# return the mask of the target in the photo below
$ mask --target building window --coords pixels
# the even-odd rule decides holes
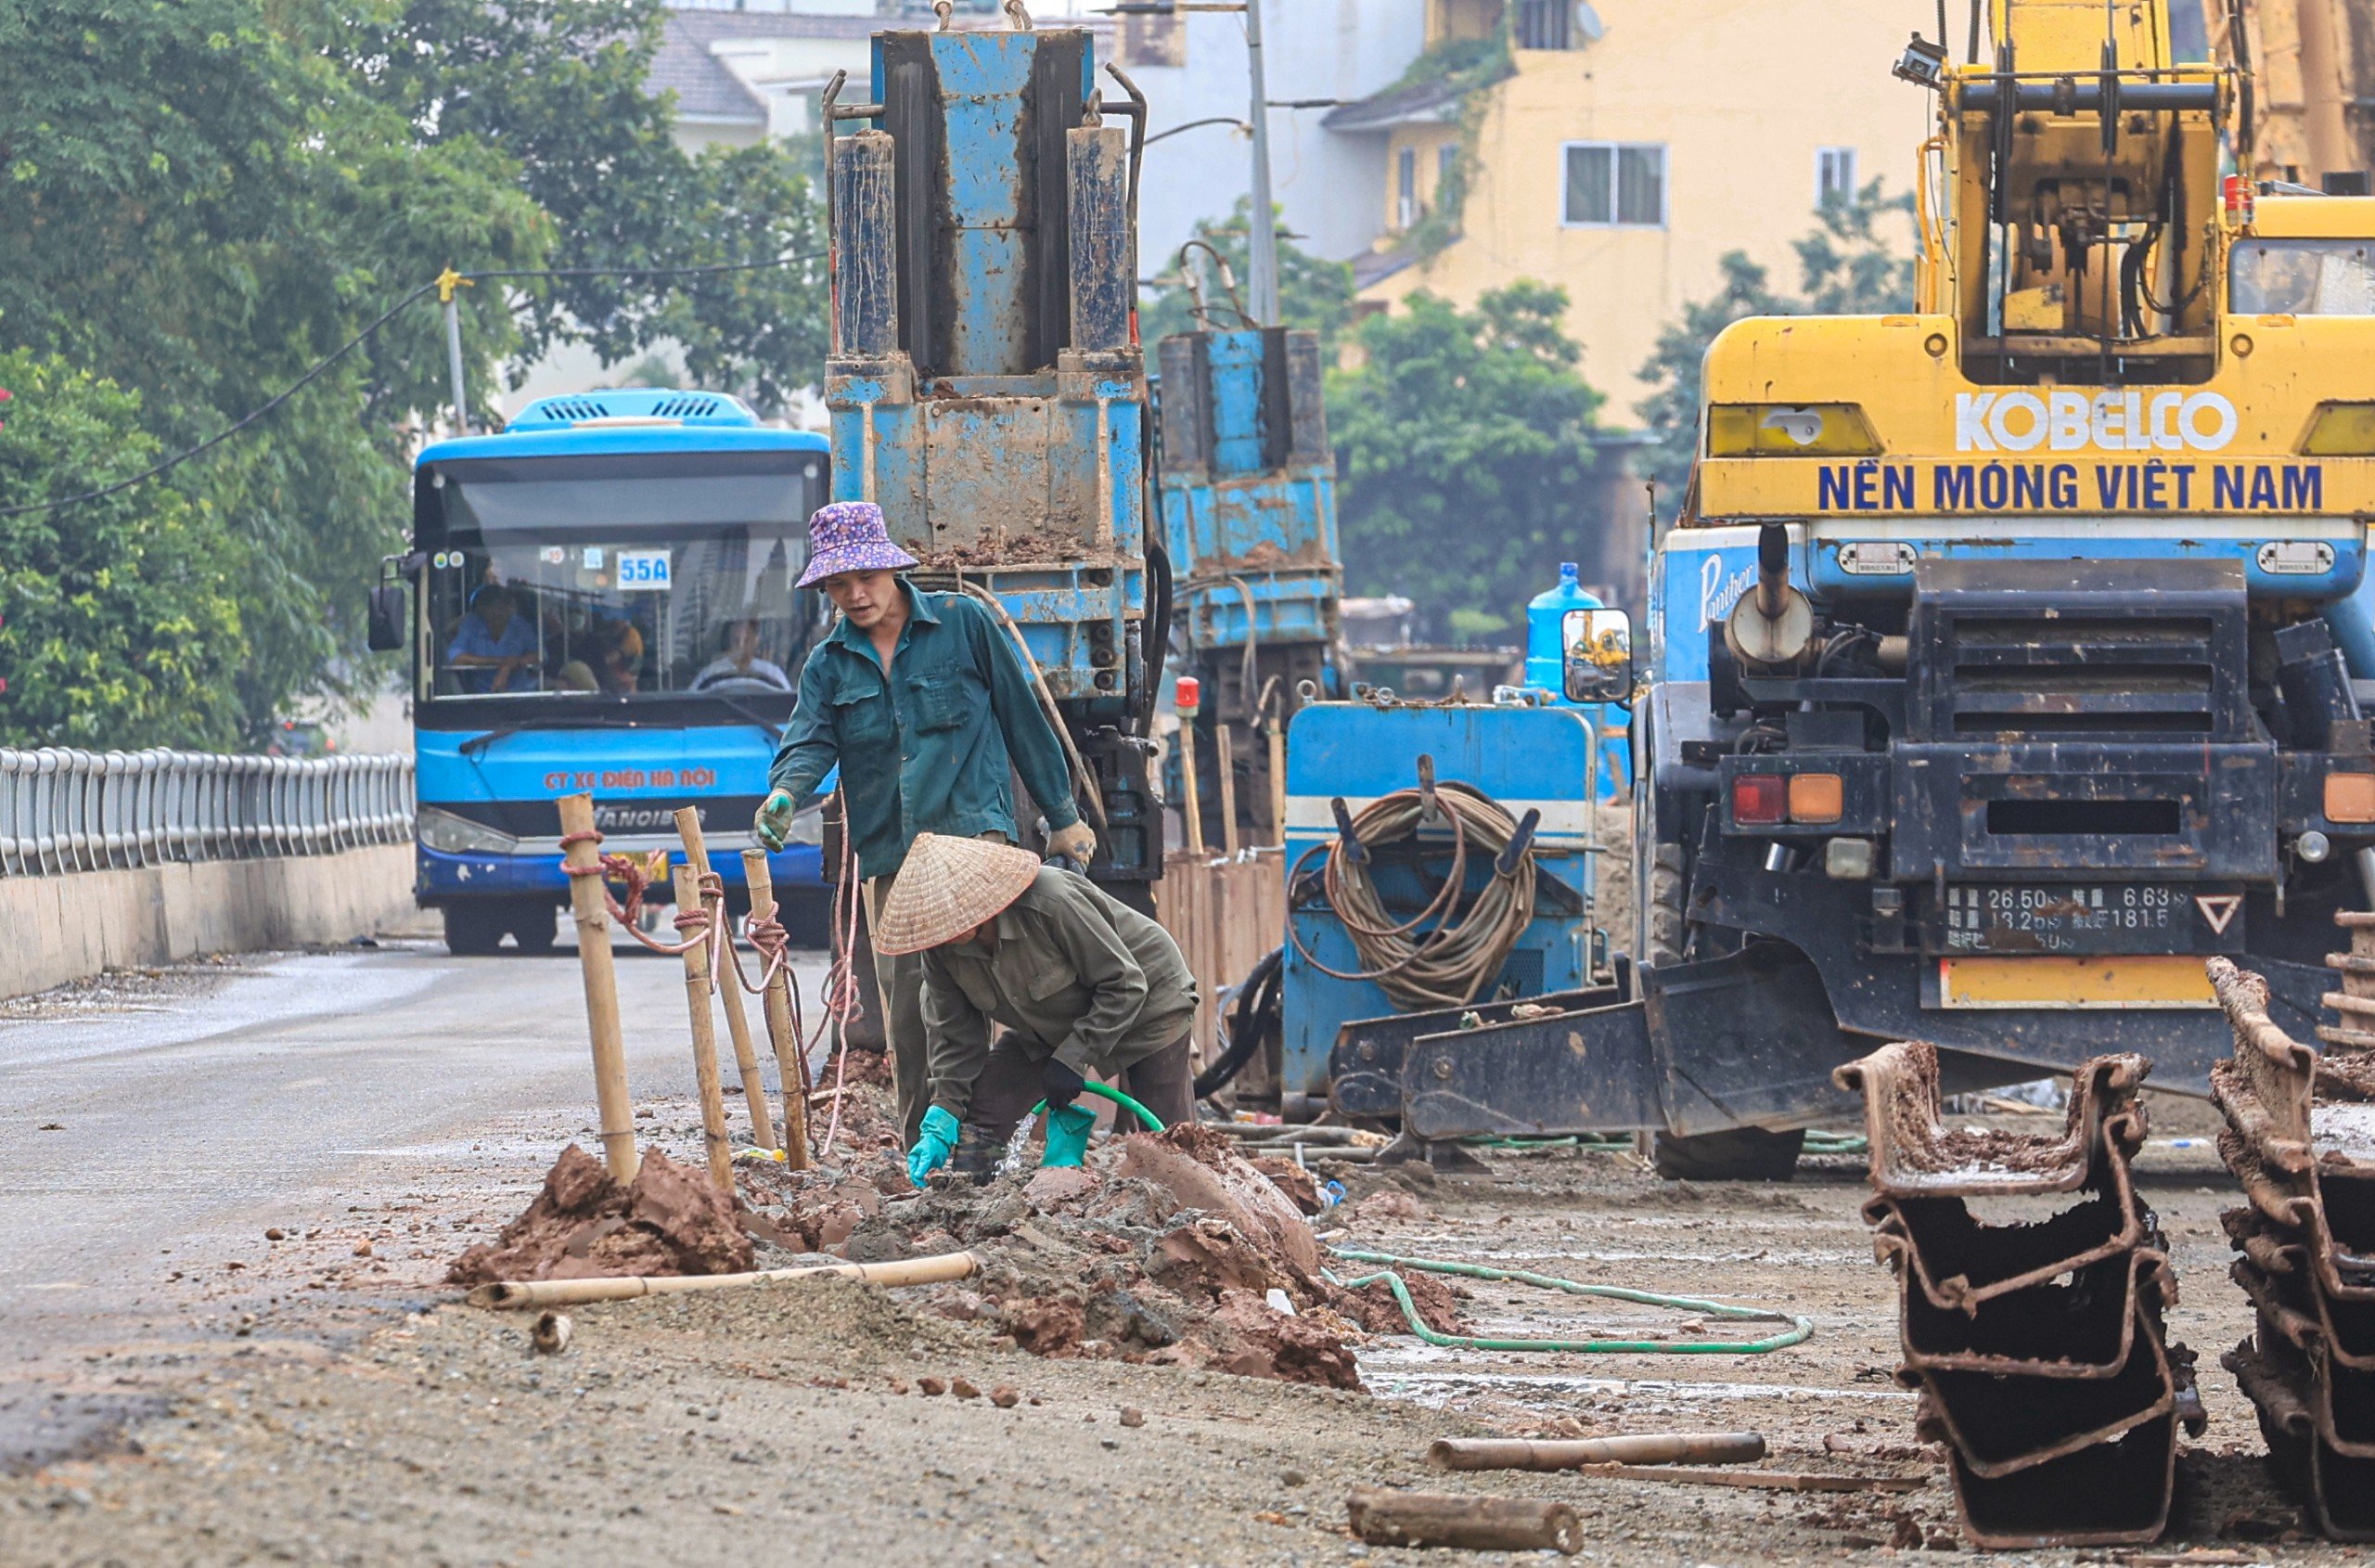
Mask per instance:
[[[1657,144],[1570,143],[1564,147],[1565,177],[1562,222],[1568,226],[1662,226],[1666,221],[1666,148]]]
[[[1445,183],[1450,180],[1457,160],[1459,146],[1457,142],[1448,141],[1439,145],[1437,148],[1435,177],[1437,193],[1441,192]]]
[[[1856,193],[1856,150],[1852,148],[1825,148],[1817,149],[1816,195],[1817,209],[1838,202],[1853,202]]]
[[[1417,157],[1415,148],[1405,147],[1398,151],[1396,162],[1396,188],[1395,228],[1406,231],[1416,224],[1419,214],[1419,202],[1417,189]]]

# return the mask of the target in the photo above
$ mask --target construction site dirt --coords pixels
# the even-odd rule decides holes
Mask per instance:
[[[1108,1150],[1063,1181],[1022,1172],[982,1190],[899,1198],[853,1159],[806,1201],[777,1174],[745,1182],[746,1202],[787,1240],[753,1243],[757,1266],[781,1264],[833,1228],[845,1254],[971,1245],[988,1266],[972,1280],[900,1291],[834,1279],[571,1307],[574,1335],[557,1356],[532,1352],[533,1315],[465,1306],[445,1273],[534,1197],[532,1164],[498,1183],[457,1174],[395,1204],[365,1203],[203,1282],[225,1326],[212,1350],[162,1368],[153,1342],[83,1347],[56,1382],[63,1398],[137,1381],[150,1409],[85,1453],[0,1480],[0,1562],[537,1562],[648,1555],[851,1562],[1345,1562],[1402,1557],[1348,1536],[1344,1502],[1354,1485],[1560,1499],[1581,1516],[1585,1560],[1615,1562],[1804,1562],[1961,1545],[1941,1450],[1915,1436],[1915,1395],[1895,1384],[1897,1301],[1858,1213],[1868,1192],[1861,1157],[1813,1157],[1790,1185],[1669,1184],[1619,1150],[1486,1151],[1483,1175],[1451,1177],[1310,1159],[1348,1198],[1315,1223],[1336,1246],[1446,1259],[1806,1315],[1813,1337],[1768,1355],[1527,1354],[1431,1346],[1370,1312],[1297,1303],[1298,1321],[1345,1347],[1359,1386],[1228,1372],[1226,1336],[1186,1323],[1178,1356],[1072,1329],[1064,1309],[1100,1266],[1134,1279],[1179,1223]],[[2150,1548],[1996,1554],[2007,1562],[2353,1562],[2358,1550],[2315,1541],[2269,1477],[2251,1407],[2227,1374],[2203,1369],[2209,1433],[2185,1446],[2169,1536]],[[1918,1490],[1818,1493],[1571,1472],[1441,1472],[1425,1460],[1435,1438],[1752,1430],[1765,1433],[1774,1477],[1916,1479]],[[2223,1280],[2229,1250],[2216,1215],[2233,1202],[2206,1104],[2147,1095],[2154,1125],[2134,1167],[2139,1192],[2159,1214],[2183,1293],[2167,1315],[2171,1335],[2197,1344],[2234,1343],[2250,1327],[2250,1303]],[[1424,1304],[1465,1334],[1522,1338],[1616,1337],[1679,1346],[1729,1335],[1719,1321],[1474,1279]],[[656,1100],[637,1129],[687,1170],[699,1170],[699,1117],[690,1100]],[[1994,1114],[1953,1122],[2025,1134],[2051,1123]],[[327,1343],[313,1326],[332,1310],[364,1328]],[[1174,1311],[1197,1292],[1167,1290],[1141,1304]],[[879,1142],[856,1110],[841,1137]]]

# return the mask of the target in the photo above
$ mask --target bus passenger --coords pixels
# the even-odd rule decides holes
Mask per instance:
[[[699,691],[715,688],[790,692],[793,685],[780,666],[758,656],[759,628],[757,619],[745,617],[729,622],[721,631],[722,654],[696,674],[691,689]]]
[[[482,585],[471,594],[469,612],[463,617],[446,651],[446,663],[458,668],[461,689],[474,693],[536,690],[540,674],[536,634],[531,623],[517,614],[517,598],[509,588],[497,585]]]
[[[798,585],[821,587],[841,617],[803,665],[796,708],[771,768],[771,790],[756,816],[754,834],[769,850],[781,850],[794,816],[813,800],[817,783],[839,765],[849,836],[866,888],[869,921],[877,921],[917,833],[1018,841],[1010,773],[1019,774],[1049,824],[1049,849],[1086,868],[1098,842],[1074,802],[1065,754],[1008,635],[980,604],[961,594],[921,591],[898,573],[918,563],[889,539],[882,511],[871,502],[837,502],[817,509],[810,522],[812,559]],[[922,957],[877,953],[876,970],[904,1145],[915,1146],[928,1101]]]

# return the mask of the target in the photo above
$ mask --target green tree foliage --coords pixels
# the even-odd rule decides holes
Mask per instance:
[[[1166,260],[1157,298],[1141,312],[1141,338],[1148,344],[1206,324],[1224,330],[1247,324],[1208,253],[1190,249]],[[1277,245],[1281,325],[1318,332],[1324,360],[1333,356],[1337,338],[1349,324],[1354,289],[1350,263],[1325,261],[1300,249],[1283,236]],[[1212,246],[1226,261],[1236,286],[1235,302],[1243,300],[1250,276],[1250,199],[1240,199],[1226,221],[1199,220],[1195,237]],[[1184,269],[1195,268],[1202,287],[1208,322],[1198,322]]]
[[[1369,317],[1357,330],[1364,364],[1329,379],[1329,424],[1344,484],[1339,504],[1349,592],[1406,594],[1418,601],[1431,636],[1495,633],[1542,583],[1546,562],[1557,560],[1595,462],[1595,418],[1602,398],[1580,374],[1580,349],[1562,330],[1569,298],[1563,289],[1524,280],[1483,295],[1472,312],[1422,290],[1410,295],[1403,311]]]
[[[736,263],[823,251],[806,150],[769,147],[686,155],[670,135],[672,109],[641,87],[662,19],[658,0],[27,0],[0,9],[0,352],[22,352],[139,395],[83,398],[76,418],[121,420],[115,438],[60,456],[181,448],[212,436],[286,388],[441,268],[524,272]],[[361,649],[363,588],[408,523],[408,426],[446,400],[443,328],[432,297],[414,303],[249,431],[123,500],[135,513],[223,520],[215,550],[239,612],[227,622],[162,608],[174,595],[211,592],[192,574],[157,583],[157,656],[190,623],[223,640],[210,677],[252,738],[302,694],[346,695],[378,680]],[[484,408],[500,369],[579,338],[616,363],[677,341],[694,378],[776,403],[815,378],[824,347],[823,267],[812,263],[683,277],[488,279],[461,293],[469,381]],[[129,690],[80,682],[86,742],[152,733]],[[28,674],[1,668],[0,737],[21,735],[51,708]],[[51,376],[19,390],[18,420],[38,429],[42,389],[85,384]],[[75,508],[40,521],[63,539],[84,528]],[[24,581],[63,574],[62,564],[15,558]]]
[[[6,671],[8,739],[19,745],[221,747],[236,741],[238,715],[231,677],[241,645],[241,621],[233,578],[244,544],[219,514],[168,489],[123,493],[63,512],[32,511],[0,519],[0,668]],[[160,443],[138,431],[136,397],[57,359],[19,351],[0,355],[0,377],[14,392],[0,428],[0,508],[22,506],[125,477],[156,460]]]
[[[1731,323],[1753,315],[1891,314],[1912,309],[1913,263],[1882,230],[1893,215],[1911,212],[1909,197],[1887,198],[1877,178],[1850,199],[1827,203],[1817,228],[1794,243],[1801,274],[1801,293],[1793,298],[1772,289],[1767,270],[1735,250],[1718,259],[1724,281],[1713,295],[1686,304],[1679,317],[1662,330],[1652,355],[1640,371],[1653,390],[1636,408],[1643,426],[1656,440],[1641,456],[1640,468],[1658,486],[1662,515],[1681,497],[1696,449],[1705,354],[1714,339]]]

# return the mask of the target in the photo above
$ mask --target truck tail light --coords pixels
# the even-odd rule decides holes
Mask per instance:
[[[1803,773],[1791,776],[1788,781],[1787,806],[1789,819],[1793,823],[1826,824],[1840,821],[1843,815],[1843,781],[1840,774]]]
[[[1777,775],[1743,775],[1735,778],[1732,789],[1733,817],[1737,823],[1749,826],[1778,824],[1786,818],[1787,786],[1784,778]]]
[[[2375,823],[2375,774],[2335,772],[2327,777],[2324,787],[2324,814],[2330,821],[2354,824]]]

